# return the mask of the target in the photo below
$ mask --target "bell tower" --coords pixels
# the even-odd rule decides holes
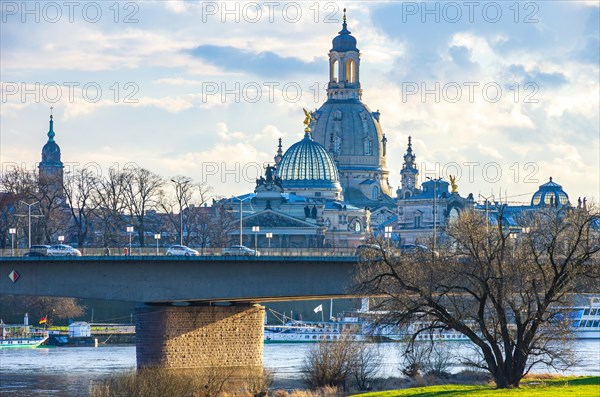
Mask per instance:
[[[399,199],[406,199],[411,197],[418,192],[416,186],[417,178],[419,173],[416,164],[416,157],[413,152],[411,138],[409,135],[407,150],[404,156],[404,163],[401,172],[401,187],[397,191],[397,195]]]
[[[355,99],[360,100],[362,95],[362,91],[359,78],[360,64],[360,50],[356,47],[357,41],[350,33],[347,28],[346,15],[346,8],[344,11],[342,29],[332,41],[333,46],[329,53],[329,66],[330,73],[327,91],[328,99],[339,100]]]
[[[60,148],[54,139],[55,135],[53,127],[54,120],[53,122],[52,107],[49,124],[48,139],[42,150],[42,161],[38,164],[39,172],[39,178],[38,183],[50,191],[55,193],[59,196],[63,196],[63,172],[64,166],[61,160],[61,153]]]

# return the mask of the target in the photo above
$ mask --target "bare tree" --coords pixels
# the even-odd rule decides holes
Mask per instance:
[[[96,185],[91,198],[95,209],[94,214],[100,221],[102,229],[102,243],[103,247],[113,246],[118,244],[118,236],[120,231],[124,230],[124,224],[123,213],[126,208],[126,187],[124,174],[114,169],[110,169],[106,177],[96,179]]]
[[[506,226],[501,212],[496,225],[490,226],[482,215],[473,211],[464,212],[447,226],[447,240],[438,246],[439,256],[426,251],[392,257],[382,249],[378,258],[364,261],[358,270],[359,292],[380,297],[376,307],[387,312],[382,320],[389,324],[403,325],[421,323],[427,325],[414,328],[413,343],[419,333],[443,329],[453,329],[465,335],[476,347],[482,359],[470,363],[490,372],[498,388],[518,387],[522,378],[539,362],[556,367],[567,364],[569,344],[559,343],[568,339],[570,328],[563,308],[571,305],[572,294],[581,291],[586,282],[598,280],[600,240],[592,226],[598,218],[598,211],[566,208],[546,208],[522,217],[519,222],[525,229],[517,235]]]
[[[136,167],[124,169],[124,179],[127,208],[138,235],[140,246],[144,248],[145,242],[145,234],[147,226],[146,217],[148,211],[157,208],[160,196],[160,192],[164,184],[163,178],[147,169]]]
[[[159,202],[159,206],[161,210],[168,214],[169,225],[169,229],[179,236],[178,243],[189,246],[193,242],[198,242],[198,223],[199,213],[194,209],[198,206],[202,206],[208,199],[208,192],[212,189],[205,184],[195,184],[191,178],[184,176],[177,176],[170,179],[174,189],[174,196],[162,190]],[[201,223],[200,228],[204,225]]]
[[[40,224],[41,232],[41,239],[47,244],[52,244],[54,236],[67,230],[69,225],[69,210],[66,204],[62,184],[60,189],[50,180],[43,183],[39,183],[34,198],[39,202],[40,210],[42,215]]]
[[[34,197],[37,186],[34,173],[19,168],[16,168],[5,171],[0,178],[0,223],[1,247],[4,248],[12,243],[9,233],[9,228],[16,228],[17,232],[16,237],[18,247],[18,240],[25,237],[26,232],[22,232],[27,222],[21,217],[18,217],[19,204],[21,200],[30,201]]]
[[[80,249],[83,248],[88,236],[90,224],[93,212],[95,208],[95,203],[92,197],[97,186],[97,179],[95,174],[88,168],[74,171],[66,175],[63,182],[63,187],[67,204],[70,211],[72,222],[72,228],[77,239],[77,244]]]
[[[236,229],[239,222],[236,215],[237,211],[234,211],[230,200],[222,200],[218,202],[213,202],[213,211],[207,231],[209,233],[204,237],[210,241],[210,247],[225,247],[230,245],[230,232]]]
[[[312,346],[307,353],[303,367],[304,380],[309,386],[314,387],[336,386],[346,390],[352,380],[361,391],[369,388],[371,383],[380,367],[381,363],[379,352],[375,350],[374,345],[353,339],[353,335],[343,333],[338,340],[321,342]]]

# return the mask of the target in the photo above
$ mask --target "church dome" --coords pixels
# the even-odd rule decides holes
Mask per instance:
[[[338,171],[333,159],[322,145],[314,141],[309,132],[306,132],[304,138],[290,147],[283,156],[276,171],[277,175],[282,181],[283,188],[302,188],[306,187],[315,188],[328,188],[341,189],[339,179]]]
[[[537,192],[532,196],[531,205],[534,206],[557,206],[568,205],[570,204],[568,196],[562,188],[562,186],[554,182],[553,181],[551,176],[549,182],[546,183],[540,186]]]
[[[61,156],[60,148],[54,139],[55,135],[53,128],[53,117],[51,114],[49,124],[48,139],[47,143],[43,146],[42,153],[42,164],[46,166],[53,166],[62,167]]]
[[[55,141],[49,141],[43,146],[42,153],[42,162],[47,165],[62,165],[60,148]]]
[[[351,33],[347,28],[346,17],[345,13],[347,9],[344,9],[344,12],[342,29],[334,39],[333,38],[332,45],[333,45],[332,50],[333,51],[341,52],[354,51],[358,52],[359,51],[356,46],[358,41],[349,33]]]

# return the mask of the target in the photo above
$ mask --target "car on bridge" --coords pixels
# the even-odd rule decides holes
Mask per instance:
[[[199,256],[199,252],[186,246],[180,245],[173,245],[167,249],[166,254],[168,256]]]
[[[252,249],[249,248],[242,245],[235,245],[233,246],[228,248],[224,248],[222,252],[224,256],[260,256],[260,252],[256,250]]]
[[[47,251],[47,255],[50,256],[81,256],[81,252],[79,250],[67,245],[61,244],[56,244],[58,245],[53,245],[48,248]]]
[[[399,247],[401,253],[408,253],[415,254],[413,253],[424,254],[429,254],[433,253],[434,256],[438,257],[439,253],[436,251],[432,251],[429,247],[419,244],[404,244]]]
[[[48,255],[47,251],[50,246],[46,245],[32,245],[29,249],[23,256],[28,257],[35,257],[46,256]]]

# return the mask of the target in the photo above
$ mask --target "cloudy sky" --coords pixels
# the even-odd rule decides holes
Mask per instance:
[[[100,172],[132,162],[165,176],[186,175],[212,186],[216,195],[228,195],[251,190],[259,168],[273,159],[278,137],[283,138],[284,149],[302,137],[303,107],[317,109],[324,101],[331,41],[340,29],[343,8],[348,7],[348,23],[361,51],[361,78],[364,102],[373,110],[381,110],[381,122],[388,139],[388,162],[391,184],[396,188],[408,136],[412,137],[422,176],[457,175],[461,194],[506,195],[513,202],[527,202],[534,191],[551,176],[568,192],[573,203],[580,195],[596,201],[600,198],[599,41],[599,6],[597,1],[475,2],[225,2],[168,1],[156,2],[1,2],[0,79],[2,83],[0,117],[0,159],[3,171],[17,163],[33,169],[45,144],[50,105],[54,107],[56,139],[62,149],[62,159],[68,167],[96,166]]]

